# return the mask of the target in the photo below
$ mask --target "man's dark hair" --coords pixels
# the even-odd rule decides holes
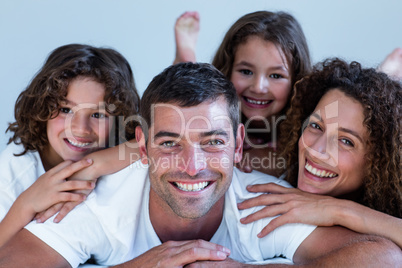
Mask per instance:
[[[141,99],[140,108],[140,113],[142,117],[148,125],[148,127],[143,124],[145,134],[147,129],[151,124],[151,112],[152,106],[158,103],[168,103],[185,107],[190,107],[198,105],[207,101],[213,102],[220,97],[224,98],[227,104],[228,114],[230,117],[235,137],[239,120],[239,115],[238,100],[236,91],[233,85],[221,72],[211,65],[206,63],[178,63],[167,68],[153,79],[145,91]]]

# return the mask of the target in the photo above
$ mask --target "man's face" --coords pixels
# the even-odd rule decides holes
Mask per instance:
[[[149,129],[149,136],[146,148],[144,138],[140,129],[137,129],[142,161],[149,164],[149,173],[151,186],[150,201],[155,202],[169,213],[173,213],[182,218],[195,219],[207,214],[217,201],[221,200],[230,185],[233,173],[233,163],[241,160],[244,128],[241,124],[237,131],[237,139],[233,133],[233,129],[227,111],[227,103],[222,97],[213,102],[207,102],[196,106],[183,108],[173,104],[156,104],[152,109],[153,115]]]

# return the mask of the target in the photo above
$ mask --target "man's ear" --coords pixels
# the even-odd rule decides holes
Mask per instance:
[[[241,161],[243,153],[243,145],[245,134],[245,130],[244,125],[240,123],[238,126],[237,131],[236,140],[236,144],[234,160],[235,163],[239,163]]]
[[[139,148],[139,150],[141,161],[144,164],[148,164],[147,152],[146,147],[146,141],[145,136],[140,126],[137,126],[135,130],[135,135]]]

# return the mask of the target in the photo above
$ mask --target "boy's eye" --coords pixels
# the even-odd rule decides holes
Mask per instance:
[[[276,79],[282,78],[283,76],[279,74],[271,74],[270,77]]]
[[[73,111],[71,109],[66,107],[62,107],[61,109],[60,107],[60,112],[63,113],[67,113],[65,114],[70,113]]]
[[[252,75],[253,73],[253,72],[247,69],[243,69],[239,70],[239,72],[245,75]]]
[[[91,116],[98,119],[105,118],[107,117],[107,115],[103,113],[95,113]]]

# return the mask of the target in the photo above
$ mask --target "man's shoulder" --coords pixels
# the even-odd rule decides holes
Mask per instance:
[[[115,173],[101,177],[98,181],[97,185],[94,191],[98,198],[107,198],[109,195],[112,199],[118,192],[120,196],[131,195],[135,195],[136,191],[141,192],[144,186],[147,181],[148,175],[148,166],[140,163],[142,162],[138,161]]]
[[[259,184],[274,183],[288,188],[293,187],[289,183],[282,179],[263,173],[257,171],[253,171],[250,173],[245,173],[234,167],[232,182],[228,192],[233,191],[237,201],[238,202],[255,197],[256,196],[260,195],[260,193],[254,193],[250,192],[245,188],[249,185]]]
[[[245,188],[247,185],[256,184],[273,183],[278,184],[285,187],[292,187],[290,184],[281,178],[279,178],[257,171],[253,171],[250,173],[245,173],[236,168],[234,168],[233,177],[232,183],[236,183],[241,185]]]

